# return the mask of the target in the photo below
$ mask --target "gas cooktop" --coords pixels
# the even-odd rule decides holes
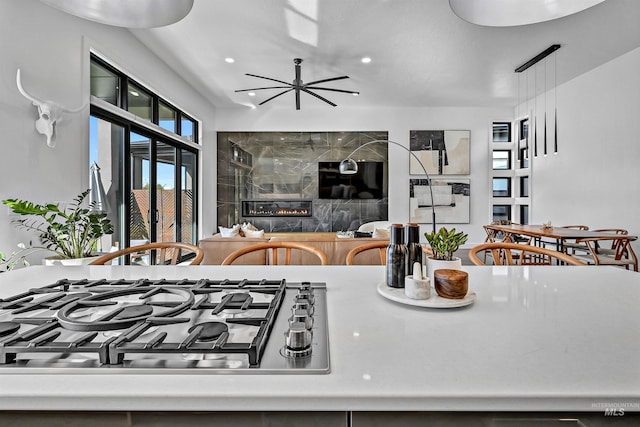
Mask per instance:
[[[75,371],[139,373],[188,373],[329,373],[329,362],[326,307],[326,285],[322,283],[288,283],[284,280],[148,280],[64,280],[0,300],[0,372],[57,373]]]

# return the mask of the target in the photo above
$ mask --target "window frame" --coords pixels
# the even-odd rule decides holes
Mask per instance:
[[[131,78],[95,54],[91,53],[90,64],[94,63],[119,77],[118,106],[91,94],[90,109],[90,116],[116,125],[124,129],[123,147],[119,150],[121,158],[116,160],[122,163],[122,182],[118,192],[129,195],[131,190],[130,137],[131,132],[148,136],[152,147],[161,142],[175,148],[175,211],[176,227],[175,234],[176,240],[181,240],[184,235],[182,230],[183,222],[181,208],[180,192],[183,186],[182,179],[183,155],[185,150],[195,157],[194,162],[191,212],[192,241],[187,243],[196,244],[199,234],[199,201],[198,197],[200,185],[200,152],[202,147],[199,141],[200,122],[174,105],[174,104],[150,90],[146,86]],[[138,116],[128,111],[128,87],[133,84],[151,96],[151,120]],[[121,247],[129,247],[131,197],[125,197],[117,202],[123,204],[117,211],[119,234],[116,239],[122,243]],[[159,125],[159,107],[160,103],[175,112],[175,133]],[[189,120],[192,124],[192,140],[180,135],[182,120]],[[150,186],[155,189],[155,175],[152,171]],[[155,226],[150,226],[150,240],[155,232]],[[154,157],[153,162],[160,161]],[[156,152],[154,147],[152,153]]]

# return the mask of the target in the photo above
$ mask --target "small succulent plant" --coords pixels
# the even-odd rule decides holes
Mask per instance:
[[[425,233],[425,237],[430,245],[433,252],[433,258],[439,260],[453,260],[453,255],[459,248],[462,244],[466,243],[468,236],[465,232],[456,232],[455,227],[448,231],[445,227],[441,227],[437,232]]]

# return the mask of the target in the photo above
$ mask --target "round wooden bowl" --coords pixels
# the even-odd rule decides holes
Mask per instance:
[[[444,269],[439,269],[434,272],[434,287],[436,292],[440,297],[452,299],[463,299],[466,295],[468,291],[468,274],[465,272],[460,270]]]

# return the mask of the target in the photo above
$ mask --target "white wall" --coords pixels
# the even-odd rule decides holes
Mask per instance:
[[[630,52],[558,87],[558,136],[559,153],[533,159],[532,198],[532,223],[540,223],[550,220],[554,225],[587,224],[591,229],[604,228],[624,228],[634,235],[640,234],[640,48]],[[547,92],[548,100],[553,92]],[[539,108],[538,115],[545,113]]]
[[[0,125],[2,132],[0,139],[0,199],[20,198],[38,202],[68,201],[88,187],[89,47],[95,48],[154,90],[197,118],[204,121],[202,162],[206,165],[215,164],[215,134],[210,119],[215,113],[214,107],[147,49],[127,30],[95,23],[71,16],[51,8],[36,0],[2,0],[0,4]],[[18,92],[16,85],[16,68],[21,68],[23,85],[28,92],[41,99],[52,100],[70,108],[88,105],[82,112],[66,116],[57,128],[57,147],[47,148],[44,137],[36,132],[34,125],[37,114],[36,108]],[[0,204],[0,251],[11,252],[17,243],[35,240],[35,236],[15,229],[10,223],[8,207]],[[212,171],[206,171],[202,189],[204,195],[215,191],[215,180],[211,178]],[[215,211],[215,197],[205,197],[201,207],[204,212]]]
[[[403,109],[320,107],[304,107],[298,111],[291,108],[276,108],[266,105],[253,109],[218,110],[215,120],[215,126],[220,131],[388,131],[390,139],[409,147],[409,130],[431,130],[435,129],[452,130],[471,130],[471,172],[469,176],[455,176],[470,179],[471,191],[470,224],[445,224],[446,228],[454,227],[469,233],[469,244],[480,243],[486,238],[482,225],[489,223],[491,219],[490,195],[491,188],[490,175],[491,161],[488,148],[489,132],[492,121],[513,117],[513,111],[505,109],[459,108],[411,108]],[[404,224],[409,221],[409,154],[403,149],[390,147],[389,152],[389,220]],[[421,233],[432,231],[430,224],[421,224]]]

